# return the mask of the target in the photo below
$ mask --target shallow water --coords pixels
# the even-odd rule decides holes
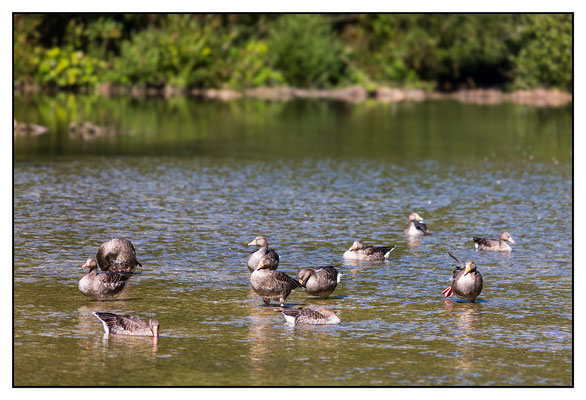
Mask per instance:
[[[67,386],[222,385],[252,386],[371,385],[572,385],[572,216],[571,117],[570,109],[539,109],[515,105],[479,106],[442,102],[390,105],[345,105],[323,102],[267,103],[249,100],[225,104],[180,100],[170,101],[69,97],[15,101],[15,118],[52,126],[55,132],[39,138],[15,138],[14,188],[14,384]],[[280,270],[294,276],[306,266],[335,265],[345,274],[332,297],[324,301],[297,290],[287,299],[287,305],[334,308],[342,323],[330,326],[289,326],[275,306],[267,308],[249,286],[246,244],[261,233],[281,256]],[[80,267],[102,242],[115,235],[132,239],[143,267],[117,301],[95,302],[78,293],[77,284],[84,272]],[[473,258],[484,277],[484,288],[476,304],[443,298],[441,291],[447,286],[455,263],[445,252],[450,251],[462,260]],[[104,337],[102,325],[91,312],[109,311],[159,319],[161,335],[156,343],[150,338]],[[81,114],[97,123],[114,123],[127,133],[88,141],[68,136],[67,123]],[[368,244],[398,245],[387,262],[353,263],[343,261],[343,253],[358,237]],[[478,235],[495,238],[506,229],[516,241],[511,254],[476,252],[470,237]],[[408,242],[401,233],[412,210],[423,216],[434,235]],[[56,120],[48,110],[60,111],[65,110]]]

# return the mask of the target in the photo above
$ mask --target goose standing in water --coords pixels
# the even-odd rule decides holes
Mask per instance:
[[[259,262],[258,266],[252,273],[250,277],[250,283],[253,289],[263,300],[266,306],[270,306],[270,300],[279,301],[281,307],[284,307],[284,302],[291,292],[297,288],[302,286],[298,281],[284,273],[279,271],[269,269],[268,264],[265,264],[265,256]]]
[[[341,322],[334,312],[324,307],[321,307],[315,310],[306,308],[288,308],[281,310],[281,312],[285,318],[286,321],[292,324],[312,324],[316,325],[329,324],[337,324]]]
[[[509,252],[513,250],[506,242],[514,244],[515,243],[513,239],[508,232],[504,232],[500,235],[499,240],[495,240],[476,237],[472,237],[475,244],[475,248],[478,250],[489,251],[494,251]]]
[[[423,218],[416,213],[411,213],[409,216],[409,221],[408,226],[404,229],[403,233],[408,236],[421,236],[431,234],[428,230],[426,224],[422,222]]]
[[[258,236],[252,241],[247,246],[260,246],[260,248],[254,252],[250,253],[248,257],[248,267],[251,272],[254,272],[260,261],[263,257],[266,266],[264,267],[272,270],[276,270],[278,266],[279,262],[279,255],[273,250],[268,248],[268,242],[264,236]]]
[[[324,267],[310,268],[306,268],[299,271],[298,275],[299,281],[309,295],[327,298],[334,291],[343,273],[338,272],[333,266],[322,266]]]
[[[133,274],[129,272],[106,272],[99,275],[96,260],[89,258],[83,267],[89,268],[89,273],[82,278],[79,282],[78,287],[81,293],[97,300],[102,300],[110,298],[114,298],[121,294],[125,287],[128,280]]]
[[[481,273],[476,268],[475,262],[472,260],[467,260],[465,266],[454,256],[448,252],[448,255],[454,259],[460,265],[454,270],[450,286],[442,291],[445,297],[449,297],[455,294],[459,297],[466,299],[472,302],[478,297],[481,292],[483,284],[483,279]]]
[[[365,246],[360,240],[356,240],[353,244],[343,255],[343,258],[348,260],[367,261],[382,261],[388,258],[396,246],[389,247],[385,247]]]
[[[103,271],[116,272],[133,272],[137,265],[142,267],[142,264],[137,260],[135,248],[129,240],[122,238],[113,238],[100,246],[96,254],[96,259],[97,263]]]
[[[106,312],[99,312],[97,311],[93,313],[102,323],[107,334],[117,335],[138,336],[147,336],[158,337],[159,324],[156,319],[152,318],[145,322],[138,317],[126,315],[122,315]]]

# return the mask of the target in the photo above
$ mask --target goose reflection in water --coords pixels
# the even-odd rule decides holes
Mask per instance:
[[[134,354],[145,353],[150,351],[154,356],[158,350],[158,336],[151,337],[145,336],[129,336],[111,335],[104,333],[102,340],[105,349],[107,347],[109,352],[113,351],[118,352],[130,352]]]
[[[251,301],[249,309],[250,323],[246,340],[248,348],[248,359],[251,365],[247,369],[250,381],[260,385],[274,384],[275,364],[279,362],[283,365],[292,360],[288,359],[293,355],[296,364],[303,364],[307,363],[307,367],[311,367],[309,359],[294,357],[303,357],[299,350],[301,346],[305,347],[309,345],[325,359],[337,356],[339,341],[332,338],[337,332],[336,325],[290,325],[284,319],[281,313],[282,308],[277,306],[268,308]],[[315,303],[299,304],[304,307],[315,309],[327,301]],[[287,385],[296,383],[284,380],[279,382],[279,384]],[[341,314],[337,312],[341,319]],[[267,377],[265,381],[263,377]]]
[[[407,248],[411,250],[416,248],[416,247],[420,245],[421,241],[421,239],[417,236],[407,236],[405,237],[406,241],[406,244]]]
[[[272,324],[271,316],[278,317],[272,310],[279,310],[281,307],[262,307],[257,303],[258,295],[251,289],[248,296],[254,299],[250,303],[249,311],[250,321],[247,337],[247,343],[249,347],[248,354],[248,358],[251,364],[247,369],[249,372],[249,378],[251,382],[257,382],[259,376],[264,376],[271,373],[270,367],[274,352],[278,350],[285,343],[280,343],[280,339],[275,336],[274,328]]]
[[[473,335],[481,331],[479,327],[481,316],[481,310],[478,306],[478,303],[462,302],[455,302],[451,300],[444,300],[443,307],[448,317],[449,323],[452,328],[449,334],[450,338],[457,338],[453,342],[455,346],[454,351],[460,354],[457,358],[451,359],[451,362],[455,362],[457,367],[460,371],[474,371],[474,363],[478,358],[478,348],[476,342],[478,338]],[[460,379],[465,379],[461,373]]]

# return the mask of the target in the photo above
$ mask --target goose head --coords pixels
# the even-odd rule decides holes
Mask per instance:
[[[509,233],[507,232],[503,232],[500,236],[500,240],[506,241],[510,243],[515,243],[513,239]]]
[[[257,236],[254,240],[249,243],[248,242],[248,246],[257,246],[264,247],[268,246],[268,243],[265,237],[263,236]]]
[[[157,319],[152,318],[148,320],[149,326],[152,332],[154,337],[158,337],[158,335],[159,323]]]
[[[354,241],[353,245],[350,247],[349,251],[353,251],[358,250],[364,248],[364,246],[361,240],[356,240],[358,241]]]
[[[311,269],[306,268],[301,270],[300,270],[298,274],[299,282],[302,286],[303,285],[308,281],[311,276],[315,275],[315,271],[314,271]]]
[[[465,266],[464,276],[471,272],[477,271],[476,270],[476,266],[474,261],[472,260],[467,260]]]
[[[411,213],[409,216],[409,221],[415,221],[419,222],[423,221],[423,218],[416,213]]]
[[[94,269],[97,269],[97,263],[95,259],[90,257],[82,267],[83,268],[89,268],[90,271]]]

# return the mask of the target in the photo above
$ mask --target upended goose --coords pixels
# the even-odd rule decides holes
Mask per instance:
[[[138,336],[149,336],[158,337],[159,324],[157,320],[152,318],[145,322],[138,317],[126,315],[122,315],[106,312],[99,312],[97,311],[93,313],[102,323],[107,334],[117,335]]]
[[[317,296],[327,298],[335,289],[343,273],[339,272],[332,266],[322,266],[324,267],[310,268],[305,268],[299,271],[298,275],[299,281],[304,287],[306,292],[307,293],[313,296]]]
[[[316,325],[329,324],[337,324],[341,322],[334,312],[324,307],[320,307],[315,310],[306,308],[286,308],[281,311],[286,321],[292,324],[312,324]]]
[[[428,230],[426,224],[422,222],[423,218],[416,213],[411,213],[408,218],[409,222],[407,227],[404,229],[403,233],[408,236],[421,236],[431,234]]]
[[[509,252],[513,250],[506,242],[514,244],[515,243],[513,239],[508,232],[504,232],[500,235],[499,240],[485,239],[487,238],[472,237],[475,244],[475,248],[478,250],[487,251],[496,251]]]
[[[265,264],[265,258],[261,258],[257,267],[252,273],[250,277],[250,283],[253,289],[263,300],[266,306],[270,306],[270,300],[279,301],[281,307],[284,307],[284,302],[291,292],[302,285],[298,281],[284,273],[279,271],[268,269],[269,268],[267,264]]]
[[[343,258],[348,260],[371,261],[382,261],[388,258],[396,246],[389,247],[385,247],[365,246],[360,240],[356,240],[353,244],[343,255]]]
[[[260,246],[260,248],[254,252],[250,253],[248,257],[248,267],[251,272],[255,271],[262,257],[264,257],[266,268],[273,270],[277,269],[279,262],[279,255],[273,250],[268,248],[268,242],[264,236],[258,236],[252,241],[247,246]]]
[[[117,272],[133,272],[137,265],[142,267],[142,264],[137,260],[135,248],[129,240],[122,238],[114,238],[100,245],[95,258],[102,271]]]
[[[455,294],[459,297],[466,299],[472,302],[478,297],[481,292],[483,284],[483,279],[481,273],[476,268],[475,262],[472,260],[467,260],[465,266],[454,256],[448,252],[448,255],[454,259],[460,265],[454,270],[450,286],[442,291],[445,297],[449,297]]]
[[[97,300],[102,300],[110,298],[114,298],[121,294],[125,287],[128,280],[132,275],[132,272],[106,272],[99,274],[98,273],[96,260],[89,258],[83,267],[89,268],[89,273],[82,278],[79,282],[78,287],[81,293]]]

